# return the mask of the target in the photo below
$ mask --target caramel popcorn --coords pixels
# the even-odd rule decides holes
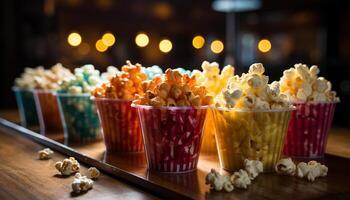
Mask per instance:
[[[42,160],[46,160],[51,159],[54,152],[49,148],[45,148],[45,149],[38,151],[39,159]]]
[[[328,171],[328,167],[324,165],[315,161],[309,161],[308,163],[302,162],[297,165],[297,176],[300,178],[304,178],[311,182],[315,180],[316,178],[321,177],[327,176]]]
[[[269,77],[262,74],[266,71],[261,63],[256,63],[251,65],[247,74],[243,73],[242,76],[234,75],[236,76],[231,76],[227,82],[227,86],[223,89],[215,99],[216,105],[217,107],[226,108],[249,109],[255,109],[259,110],[274,109],[289,108],[290,104],[286,100],[286,95],[280,94],[279,87],[279,83],[275,82],[268,84]]]
[[[141,71],[141,65],[139,64],[132,65],[130,61],[126,61],[127,64],[123,66],[121,71],[116,73],[116,75],[110,79],[110,81],[101,85],[101,86],[97,87],[92,91],[92,95],[96,97],[112,98],[117,99],[130,100],[134,99],[135,94],[143,94],[142,81],[147,80],[147,75]]]
[[[56,162],[55,166],[58,171],[63,175],[64,175],[68,176],[77,172],[79,172],[80,168],[80,164],[78,162],[74,157],[69,157],[71,158],[67,158],[62,161]]]
[[[253,180],[261,173],[263,172],[263,163],[261,161],[257,160],[251,160],[245,159],[244,162],[245,169],[250,179]]]
[[[229,176],[225,175],[220,175],[215,169],[211,169],[211,172],[207,174],[206,178],[204,179],[206,180],[205,184],[210,185],[210,188],[216,190],[216,191],[220,191],[224,189],[226,192],[230,192],[233,191],[234,188],[230,180]]]
[[[88,173],[87,176],[88,178],[93,179],[97,179],[99,177],[100,173],[98,169],[94,167],[90,167],[87,172]]]
[[[230,178],[230,179],[232,183],[236,188],[247,189],[248,185],[252,184],[251,183],[251,180],[248,174],[245,170],[241,169],[239,171],[235,172],[234,173]]]
[[[139,93],[133,103],[137,105],[148,105],[157,107],[166,106],[195,106],[208,105],[211,103],[212,97],[207,94],[208,93],[205,87],[198,84],[194,76],[190,77],[190,76],[186,74],[182,74],[176,70],[168,69],[163,76],[157,76],[152,79],[154,80],[144,81],[143,84],[143,92]]]
[[[278,161],[275,167],[275,171],[279,174],[284,175],[294,176],[295,174],[296,169],[296,165],[294,163],[291,158],[285,158]]]
[[[76,173],[73,181],[71,185],[72,188],[74,193],[78,193],[85,192],[91,189],[93,186],[94,181],[85,176],[83,176],[79,173]]]
[[[286,95],[291,101],[313,101],[330,102],[339,101],[339,97],[336,97],[336,92],[331,90],[332,84],[323,77],[317,77],[320,71],[318,66],[314,65],[309,68],[306,64],[299,63],[294,65],[294,67],[284,71],[282,76],[280,80],[280,87],[281,93]]]

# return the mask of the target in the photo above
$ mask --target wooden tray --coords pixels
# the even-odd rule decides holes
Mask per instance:
[[[143,153],[119,154],[111,154],[105,153],[105,149],[103,141],[82,145],[71,144],[67,145],[63,144],[57,141],[63,141],[63,133],[51,133],[44,136],[4,119],[0,118],[0,126],[14,134],[20,134],[66,155],[75,157],[77,160],[90,166],[94,166],[106,173],[142,188],[147,191],[167,199],[269,199],[350,199],[350,186],[348,183],[350,176],[349,172],[350,168],[350,160],[345,158],[330,155],[326,155],[324,161],[329,168],[329,172],[327,177],[318,179],[312,183],[295,177],[279,176],[273,173],[259,175],[257,179],[253,181],[247,190],[236,189],[231,193],[210,191],[208,186],[205,183],[205,177],[211,168],[220,169],[217,156],[212,154],[201,154],[197,171],[183,174],[169,174],[147,171],[146,161]]]

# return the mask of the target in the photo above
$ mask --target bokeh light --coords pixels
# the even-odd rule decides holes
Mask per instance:
[[[194,37],[192,41],[192,44],[194,48],[199,49],[203,47],[205,42],[205,40],[203,36],[198,35]]]
[[[108,46],[104,44],[104,43],[101,39],[97,41],[95,45],[95,46],[97,50],[97,51],[101,52],[105,52],[108,48]]]
[[[216,54],[218,54],[222,52],[224,48],[224,45],[222,41],[218,40],[214,40],[211,44],[211,45],[210,47],[212,52]]]
[[[272,46],[270,41],[267,39],[263,39],[259,41],[258,46],[258,50],[263,53],[265,53],[269,52]]]
[[[161,40],[159,44],[159,48],[161,52],[166,53],[170,52],[172,49],[172,43],[171,41],[167,39],[162,39],[164,40]]]
[[[142,47],[146,47],[148,45],[149,41],[149,36],[148,38],[147,34],[143,33],[139,33],[135,38],[135,42],[137,46]]]
[[[115,36],[111,33],[105,33],[102,37],[102,42],[108,47],[112,46],[115,42]]]
[[[73,32],[69,34],[67,40],[69,45],[74,46],[79,46],[81,44],[82,40],[82,38],[79,33],[75,32]]]

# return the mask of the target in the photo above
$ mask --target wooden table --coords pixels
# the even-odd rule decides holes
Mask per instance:
[[[212,168],[219,169],[218,161],[216,156],[201,154],[197,172],[179,175],[173,175],[151,172],[146,169],[146,163],[143,154],[138,155],[110,155],[105,153],[103,143],[98,142],[87,146],[70,146],[80,152],[87,155],[92,158],[103,162],[113,166],[113,165],[138,177],[148,182],[159,186],[182,194],[189,198],[196,199],[350,199],[350,186],[348,182],[350,175],[348,171],[350,168],[350,159],[342,158],[337,156],[327,155],[325,161],[330,170],[327,178],[321,178],[312,183],[293,177],[285,177],[274,174],[262,174],[249,186],[248,190],[236,190],[230,193],[210,191],[204,183],[204,178],[207,172]],[[333,133],[331,133],[330,142],[327,152],[331,146],[333,154],[342,154],[346,157],[350,156],[349,145],[346,143],[349,138],[346,134],[348,133],[346,129],[338,129],[343,130],[337,136],[332,138]],[[47,188],[47,193],[55,192],[55,190]],[[87,194],[92,195],[96,188]],[[22,145],[22,141],[18,140],[18,144]],[[108,190],[108,184],[106,184],[105,190]],[[48,177],[39,177],[44,180]],[[58,135],[53,138],[59,139]],[[17,148],[13,146],[13,151]],[[37,149],[31,151],[35,153]],[[338,142],[337,138],[342,140]],[[6,151],[1,153],[7,154]],[[52,179],[52,175],[48,178]],[[114,179],[108,178],[112,181]],[[106,193],[106,196],[110,193]],[[70,197],[69,195],[64,197]]]

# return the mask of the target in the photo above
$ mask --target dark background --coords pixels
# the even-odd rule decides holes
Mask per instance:
[[[15,108],[16,104],[11,89],[14,79],[19,76],[25,67],[34,67],[42,64],[47,68],[58,62],[71,69],[90,62],[103,71],[108,65],[121,66],[127,58],[134,62],[139,62],[145,66],[156,64],[164,68],[170,67],[199,68],[203,60],[216,61],[223,65],[234,58],[234,64],[238,73],[245,72],[251,63],[258,62],[263,62],[271,81],[276,80],[282,75],[283,70],[301,62],[309,65],[316,64],[321,67],[321,74],[332,82],[342,101],[336,108],[335,125],[350,126],[348,115],[350,111],[350,42],[350,3],[346,0],[309,0],[305,1],[287,0],[262,0],[262,5],[258,10],[234,13],[235,23],[230,23],[226,13],[214,11],[210,0],[181,1],[177,0],[167,1],[123,0],[12,0],[10,1],[1,1],[0,64],[1,93],[0,108],[5,109]],[[95,48],[95,42],[106,32],[112,32],[116,38],[116,43],[104,53],[98,52]],[[68,46],[67,35],[74,31],[79,32],[85,45],[89,47],[89,52],[81,53],[81,45],[77,47]],[[150,38],[150,44],[144,48],[137,47],[134,41],[135,35],[141,31],[146,32]],[[158,46],[159,41],[164,37],[169,38],[173,44],[173,50],[166,54],[159,51]],[[215,39],[219,39],[225,43],[225,50],[219,54],[213,54],[210,50],[210,42]],[[262,53],[257,50],[257,42],[263,38],[268,38],[272,44],[271,50],[267,53]],[[203,35],[206,40],[205,46],[199,50],[192,48],[192,38],[198,34]],[[232,50],[226,47],[229,40],[234,41]],[[232,35],[226,33],[227,29],[234,30]]]

